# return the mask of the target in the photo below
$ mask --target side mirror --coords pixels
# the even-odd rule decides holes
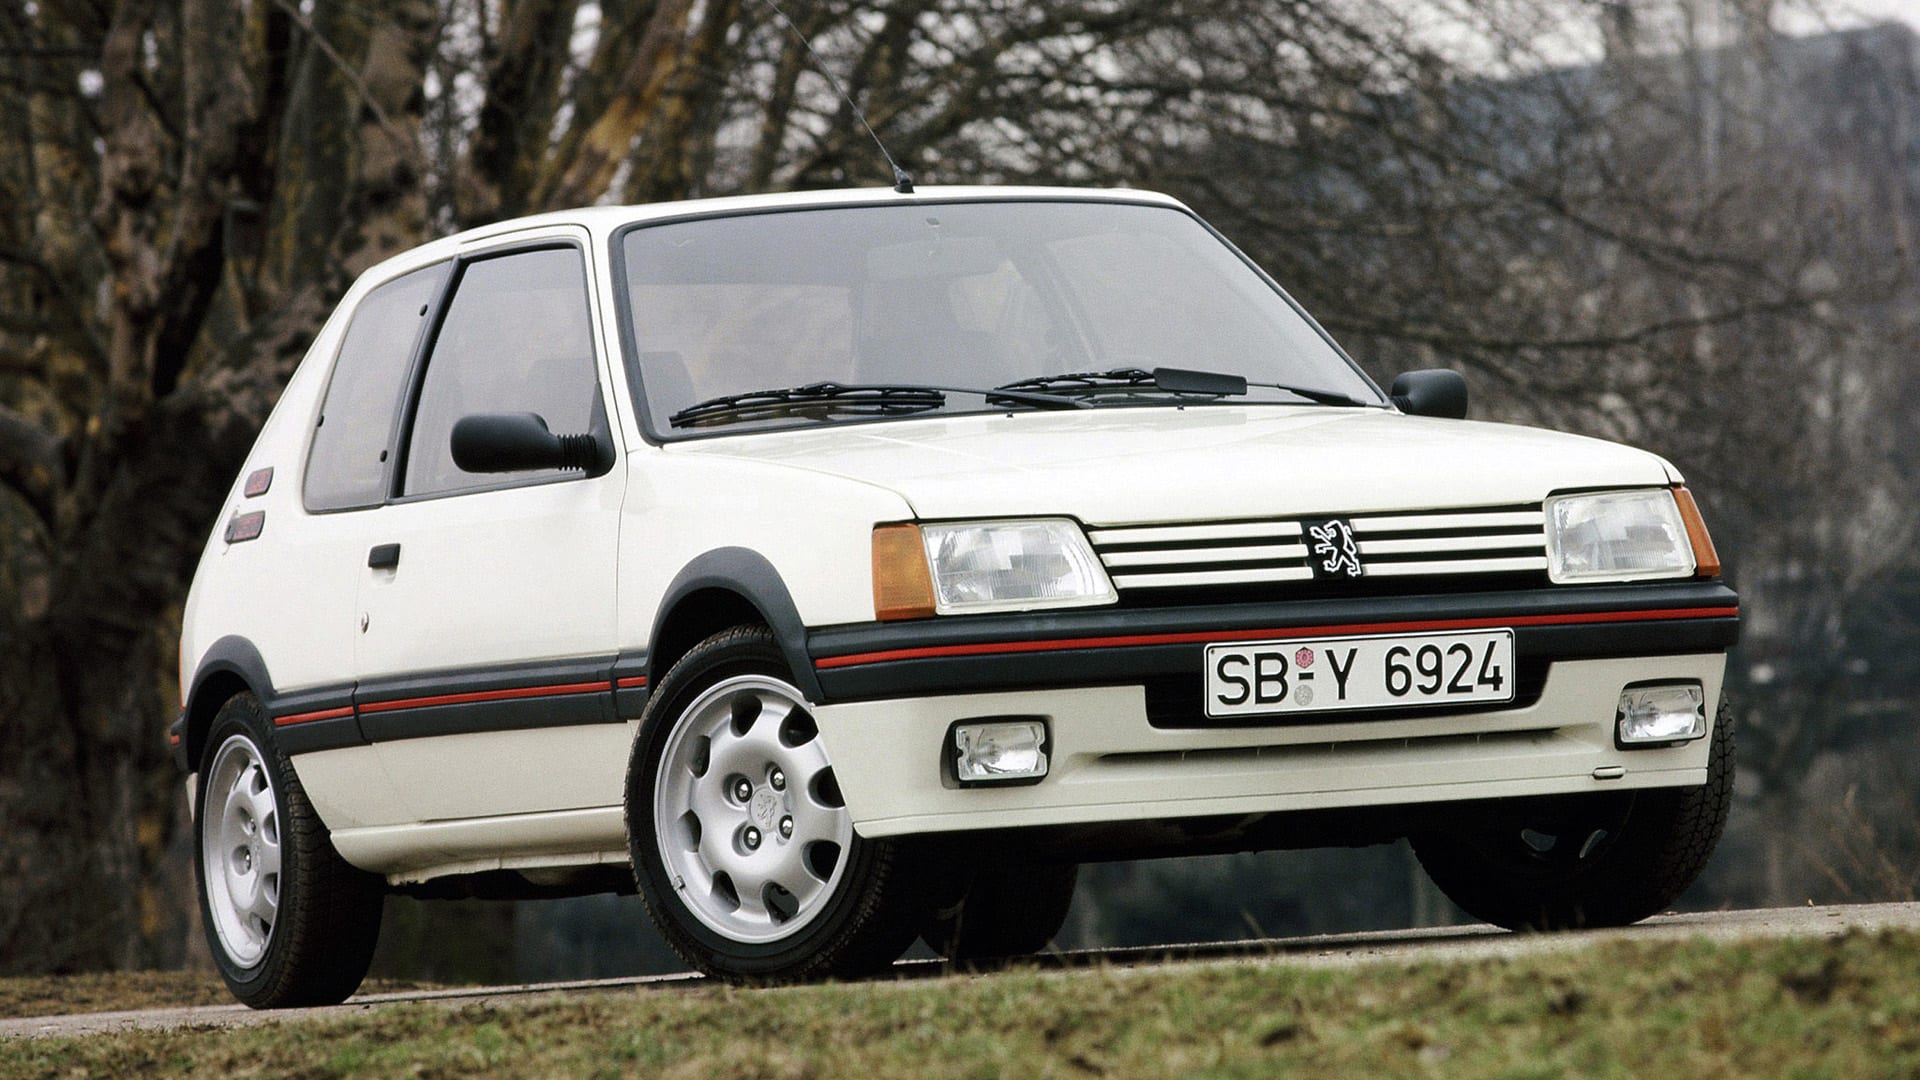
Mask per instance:
[[[549,431],[544,418],[534,413],[471,414],[458,420],[451,431],[451,454],[456,465],[464,471],[478,473],[501,473],[543,469],[578,469],[597,476],[613,464],[611,446],[591,434],[557,436]]]
[[[1442,418],[1463,419],[1467,416],[1469,398],[1467,385],[1460,373],[1445,369],[1427,369],[1403,373],[1394,380],[1390,392],[1392,402],[1404,412],[1413,415]]]

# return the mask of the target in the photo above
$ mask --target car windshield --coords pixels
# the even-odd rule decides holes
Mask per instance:
[[[1186,212],[1162,206],[1092,201],[986,201],[827,208],[704,218],[631,228],[621,240],[628,323],[654,432],[668,434],[687,424],[688,407],[724,397],[830,384],[988,389],[1017,383],[1046,392],[1075,392],[1094,404],[1193,403],[1192,397],[1123,384],[1110,394],[1082,383],[1049,386],[1054,376],[1166,367],[1197,369],[1377,403],[1380,394],[1298,310],[1228,246]],[[873,411],[794,406],[704,416],[701,422],[760,427],[873,418]],[[937,407],[904,415],[1033,407],[982,393],[948,393]],[[1257,385],[1235,400],[1302,403],[1299,395]]]

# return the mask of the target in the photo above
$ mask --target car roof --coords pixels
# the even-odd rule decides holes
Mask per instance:
[[[1182,202],[1164,194],[1144,190],[1028,186],[947,185],[918,187],[908,194],[884,187],[761,194],[629,205],[585,207],[517,218],[480,226],[412,248],[370,268],[366,277],[385,278],[404,267],[418,266],[455,255],[469,246],[520,232],[566,225],[584,227],[598,238],[633,223],[699,216],[858,205],[930,204],[959,201],[1036,201],[1057,200],[1147,203],[1184,209]]]

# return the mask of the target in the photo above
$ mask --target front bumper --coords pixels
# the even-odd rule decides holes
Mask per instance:
[[[1615,708],[1624,685],[1649,680],[1699,680],[1711,704],[1721,693],[1725,650],[1738,639],[1737,595],[1717,582],[1175,609],[1139,609],[948,620],[817,630],[808,641],[824,698],[814,713],[858,832],[873,836],[1266,813],[1699,784],[1705,781],[1709,739],[1673,748],[1619,750],[1612,739]],[[1512,627],[1519,682],[1516,701],[1489,708],[1325,714],[1229,726],[1200,717],[1199,667],[1208,642]],[[1006,715],[1045,716],[1052,732],[1052,769],[1040,784],[1015,788],[961,789],[946,776],[943,737],[954,721]]]

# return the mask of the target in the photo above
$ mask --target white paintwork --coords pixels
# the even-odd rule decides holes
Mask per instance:
[[[1440,718],[1174,731],[1149,726],[1141,690],[1131,687],[963,695],[815,707],[814,713],[860,835],[874,837],[979,829],[1432,802],[1597,790],[1696,785],[1706,780],[1707,740],[1676,748],[1624,751],[1612,747],[1613,708],[1625,683],[1650,679],[1701,679],[1710,701],[1718,698],[1725,663],[1719,655],[1557,663],[1538,703],[1525,709]],[[625,848],[618,800],[602,809],[394,827],[335,830],[335,843],[349,860],[401,882],[492,869],[591,864]],[[956,719],[1011,714],[1047,716],[1055,744],[1048,782],[1026,787],[958,789],[941,785],[943,735]],[[1618,780],[1596,780],[1593,773],[1613,765],[1626,770]]]
[[[351,682],[357,633],[356,583],[367,559],[355,514],[307,514],[300,499],[307,453],[333,361],[343,340],[350,312],[369,291],[414,267],[371,270],[359,279],[317,336],[264,425],[215,522],[184,607],[180,651],[180,686],[185,693],[209,648],[229,634],[251,641],[265,659],[278,692]],[[398,792],[370,747],[339,751],[355,763],[317,760],[329,754],[302,755],[295,768],[324,822],[363,822],[405,820]],[[223,540],[227,521],[239,513],[263,510],[264,528],[258,540],[230,545]],[[250,498],[242,494],[246,476],[268,466],[276,470],[267,494]]]
[[[1470,551],[1513,547],[1517,544],[1513,535],[1493,535],[1437,538],[1414,538],[1395,540],[1359,540],[1357,546],[1362,555],[1370,555],[1441,551]],[[1537,541],[1540,535],[1536,532],[1530,539]]]
[[[1291,521],[1270,521],[1203,525],[1088,529],[1089,540],[1097,546],[1111,544],[1168,544],[1181,542],[1263,538],[1283,539],[1298,538],[1302,535],[1301,525]]]
[[[1715,655],[1556,663],[1538,703],[1521,709],[1429,719],[1334,722],[1275,727],[1168,730],[1150,727],[1139,687],[967,695],[820,706],[814,713],[859,832],[864,836],[1357,806],[1407,804],[1531,794],[1698,784],[1705,782],[1708,740],[1666,750],[1614,750],[1611,729],[1620,691],[1629,681],[1700,678],[1711,702],[1720,692],[1725,658]],[[1045,783],[1022,787],[963,789],[941,786],[943,735],[957,719],[1011,714],[1048,716],[1053,736],[1052,768]],[[1594,771],[1609,765],[1626,769],[1619,780],[1595,781]]]
[[[406,814],[386,818],[384,823],[415,821],[430,822],[610,806],[621,803],[625,770],[634,727],[627,724],[590,724],[398,740],[375,744],[382,764],[390,776],[410,778],[401,788]]]
[[[257,644],[281,693],[375,675],[507,660],[557,659],[649,647],[663,592],[691,561],[720,548],[747,548],[774,566],[808,626],[871,621],[870,533],[877,522],[1072,515],[1102,543],[1245,539],[1249,546],[1294,550],[1299,524],[1250,520],[1535,504],[1555,490],[1677,483],[1680,474],[1657,456],[1603,442],[1517,427],[1411,418],[1385,408],[1220,405],[940,416],[650,444],[642,434],[619,357],[609,253],[613,231],[633,221],[772,208],[1042,196],[1180,205],[1152,193],[926,187],[907,197],[882,189],[589,209],[509,222],[436,241],[377,266],[356,283],[309,351],[240,473],[275,467],[273,491],[248,501],[237,479],[208,544],[186,610],[180,670],[186,686],[214,640],[235,633]],[[1626,754],[1613,749],[1606,730],[1622,683],[1665,675],[1699,677],[1718,696],[1721,657],[1562,662],[1534,708],[1445,719],[1196,731],[1157,731],[1146,724],[1140,689],[1107,687],[824,706],[816,712],[858,827],[865,836],[1591,790],[1595,768],[1625,766],[1619,787],[1701,783],[1707,745]],[[350,311],[376,284],[461,253],[548,236],[581,237],[588,255],[600,373],[621,462],[606,477],[327,515],[306,515],[298,495],[313,420]],[[348,860],[402,882],[483,870],[560,867],[626,859],[620,809],[630,724],[446,737],[300,755],[295,766]],[[952,719],[1013,712],[1053,717],[1055,774],[1037,787],[962,792],[939,783],[939,739]],[[232,513],[266,509],[263,539],[229,548],[220,535]],[[1365,551],[1369,528],[1447,528],[1445,518],[1355,521]],[[401,542],[399,573],[368,571],[368,546]],[[1193,580],[1306,578],[1305,570],[1227,570]],[[1116,571],[1152,560],[1108,555]],[[1496,524],[1538,527],[1532,511]]]
[[[363,528],[364,547],[399,542],[401,562],[392,569],[368,569],[363,551],[356,561],[361,624],[354,672],[362,680],[444,669],[604,655],[614,652],[618,531],[626,473],[617,467],[602,476],[405,502],[349,514]],[[592,755],[585,771],[607,773],[610,758],[624,758],[624,731],[610,728],[556,729],[414,739],[375,744],[389,775],[487,778],[485,783],[404,784],[402,793],[416,820],[432,821],[603,805],[597,784],[576,782],[584,754]],[[543,227],[514,233],[512,244],[551,238],[589,243],[584,229]],[[603,401],[616,394],[604,352],[595,358]],[[606,339],[596,311],[594,337]]]
[[[1423,531],[1443,531],[1466,528],[1501,528],[1532,532],[1538,535],[1546,519],[1542,511],[1514,511],[1498,513],[1442,514],[1372,517],[1356,520],[1352,525],[1357,535],[1380,532]],[[1420,541],[1430,547],[1434,541]]]
[[[1455,562],[1411,562],[1407,563],[1376,565],[1370,568],[1368,574],[1373,577],[1403,576],[1457,572],[1462,564]],[[1477,560],[1470,564],[1474,572],[1485,573],[1531,571],[1542,571],[1546,569],[1547,561],[1544,556],[1536,557],[1514,557]]]
[[[358,678],[523,661],[605,655],[613,652],[615,555],[621,485],[618,469],[607,476],[387,506],[364,513],[367,543],[359,552],[360,603],[366,622],[356,665]],[[606,742],[593,734],[565,728],[405,740],[375,744],[391,776],[470,778],[467,782],[406,784],[402,793],[417,820],[430,820],[583,806],[578,785],[567,782],[580,767],[575,751]],[[366,548],[391,541],[401,543],[400,565],[390,571],[366,568]],[[614,725],[593,725],[619,735]]]
[[[626,861],[621,806],[615,806],[471,820],[332,830],[332,842],[345,859],[362,868],[388,875],[396,883],[425,880],[450,873],[471,873],[497,869],[550,868]]]
[[[847,518],[822,519],[817,501],[778,521],[798,535],[771,540],[805,555],[805,571],[785,578],[801,614],[810,625],[871,620],[870,586],[853,587],[845,574],[867,570],[869,525],[880,521],[1072,515],[1114,539],[1113,526],[1327,514],[1359,514],[1459,506],[1498,506],[1537,502],[1557,488],[1664,484],[1667,470],[1655,455],[1597,440],[1513,426],[1416,418],[1380,410],[1268,405],[1117,409],[926,418],[813,430],[759,433],[668,444],[656,456],[692,473],[696,460],[728,478],[724,488],[689,490],[756,507],[790,507],[792,485],[831,489],[833,481],[895,496],[901,504],[849,529]],[[1306,570],[1263,569],[1196,573],[1163,584],[1305,580]],[[651,584],[623,583],[622,635],[636,631],[625,597],[659,595]],[[691,527],[707,535],[727,532],[725,518],[712,514]],[[1544,559],[1500,563],[1510,569],[1538,569]],[[838,535],[839,543],[822,548],[823,533]]]
[[[1147,575],[1117,573],[1111,576],[1113,583],[1119,590],[1150,585],[1162,587],[1208,586],[1234,584],[1250,584],[1312,580],[1312,571],[1305,567],[1283,567],[1162,573]]]
[[[357,284],[317,337],[283,393],[230,490],[212,530],[184,608],[180,654],[181,688],[190,687],[201,658],[220,636],[239,635],[283,656],[282,686],[295,688],[342,680],[342,673],[352,669],[353,568],[332,557],[347,529],[334,516],[305,514],[299,492],[309,430],[325,387],[330,364],[344,334],[348,308],[372,286]],[[266,512],[262,538],[245,544],[227,545],[222,538],[229,518],[255,508]],[[249,499],[242,496],[246,476],[262,467],[275,467],[274,482],[266,495]]]
[[[355,746],[298,755],[293,762],[311,804],[321,819],[334,829],[356,828],[410,821],[414,815],[402,792],[421,783],[419,776],[408,776],[405,783],[395,784],[374,746]]]
[[[871,532],[875,522],[911,520],[913,511],[901,496],[870,484],[788,466],[646,448],[631,454],[629,482],[620,535],[619,619],[622,644],[643,648],[650,639],[662,596],[684,567],[705,553],[736,546],[760,553],[777,569],[808,626],[870,621],[874,618],[871,588]]]
[[[1153,407],[935,417],[816,430],[759,433],[674,444],[669,453],[774,463],[857,480],[899,492],[922,518],[1065,515],[1099,526],[1537,503],[1556,489],[1666,484],[1666,472],[1657,456],[1607,442],[1522,427],[1409,417],[1385,410],[1278,405]]]
[[[359,636],[356,671],[360,679],[469,666],[610,653],[614,627],[613,581],[622,484],[617,470],[603,477],[534,485],[391,505],[349,515],[359,520],[366,543],[357,552],[360,607],[368,626]],[[389,569],[367,568],[367,549],[390,541],[401,545],[399,566]]]

